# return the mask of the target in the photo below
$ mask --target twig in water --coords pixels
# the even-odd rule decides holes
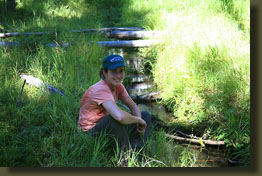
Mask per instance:
[[[157,160],[153,158],[150,158],[153,160],[148,161],[145,163],[144,163],[142,167],[144,167],[148,164],[155,161],[156,162],[162,164],[166,167],[167,167],[167,165],[161,161]]]

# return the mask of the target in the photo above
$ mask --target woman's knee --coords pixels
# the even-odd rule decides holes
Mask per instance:
[[[149,122],[150,124],[152,120],[151,119],[151,115],[146,111],[141,111],[141,115],[143,120],[145,120],[148,125]]]
[[[124,125],[119,122],[112,117],[110,115],[111,121],[111,126],[112,128],[122,130],[126,129],[126,125]]]

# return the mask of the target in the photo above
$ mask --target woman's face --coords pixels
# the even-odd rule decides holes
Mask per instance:
[[[125,67],[119,67],[113,70],[108,70],[107,74],[103,69],[103,73],[105,77],[105,81],[107,82],[110,87],[111,90],[114,90],[115,87],[121,84],[125,76]]]

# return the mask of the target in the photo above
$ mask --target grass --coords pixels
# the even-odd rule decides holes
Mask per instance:
[[[178,1],[184,5],[171,13],[165,11],[161,22],[167,35],[162,47],[159,47],[155,59],[151,59],[152,74],[155,82],[162,93],[162,102],[167,106],[169,110],[174,112],[173,125],[184,123],[193,122],[201,135],[205,128],[212,131],[214,138],[227,141],[228,146],[232,146],[239,155],[243,155],[246,161],[248,160],[249,150],[249,138],[250,102],[250,54],[249,19],[248,2],[240,1]],[[149,55],[156,52],[155,47]],[[208,122],[206,126],[203,126],[204,122]]]
[[[22,47],[1,48],[0,57],[0,165],[13,167],[22,166],[63,167],[67,166],[74,167],[98,166],[105,167],[120,167],[123,156],[119,150],[112,151],[110,139],[105,136],[96,139],[90,138],[78,131],[77,124],[80,102],[83,94],[88,87],[99,80],[99,71],[102,58],[110,52],[98,45],[90,45],[87,41],[107,40],[96,34],[71,33],[67,31],[78,29],[109,27],[143,27],[149,30],[159,30],[165,33],[162,39],[162,43],[153,47],[139,49],[139,54],[144,57],[145,72],[154,80],[162,94],[162,102],[174,115],[171,125],[175,128],[182,127],[191,131],[193,127],[197,135],[203,135],[204,131],[210,131],[208,139],[225,140],[232,160],[242,161],[246,167],[250,164],[250,49],[249,0],[202,0],[198,1],[188,0],[171,1],[165,0],[142,0],[115,1],[79,0],[75,1],[65,0],[53,1],[45,0],[40,2],[31,0],[25,1],[17,1],[16,12],[5,11],[4,17],[1,21],[6,32],[24,32],[57,31],[57,35],[27,36],[2,39],[8,41],[20,41]],[[128,167],[185,167],[194,166],[196,161],[196,155],[189,150],[178,145],[174,147],[171,141],[164,137],[162,130],[151,135],[147,145],[143,151],[129,151],[124,155]],[[42,90],[25,85],[22,97],[22,105],[18,106],[18,100],[23,83],[18,74],[27,74],[39,78],[65,93],[66,97],[54,94],[47,94]],[[57,42],[73,44],[67,48],[47,48],[44,44]],[[142,163],[136,159],[139,155],[143,156]]]

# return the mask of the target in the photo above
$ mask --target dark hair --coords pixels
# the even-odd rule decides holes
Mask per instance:
[[[102,69],[104,68],[101,68],[99,74],[100,78],[104,79],[105,77],[103,73],[103,69],[106,73],[108,72],[108,68],[106,67],[107,68]]]

